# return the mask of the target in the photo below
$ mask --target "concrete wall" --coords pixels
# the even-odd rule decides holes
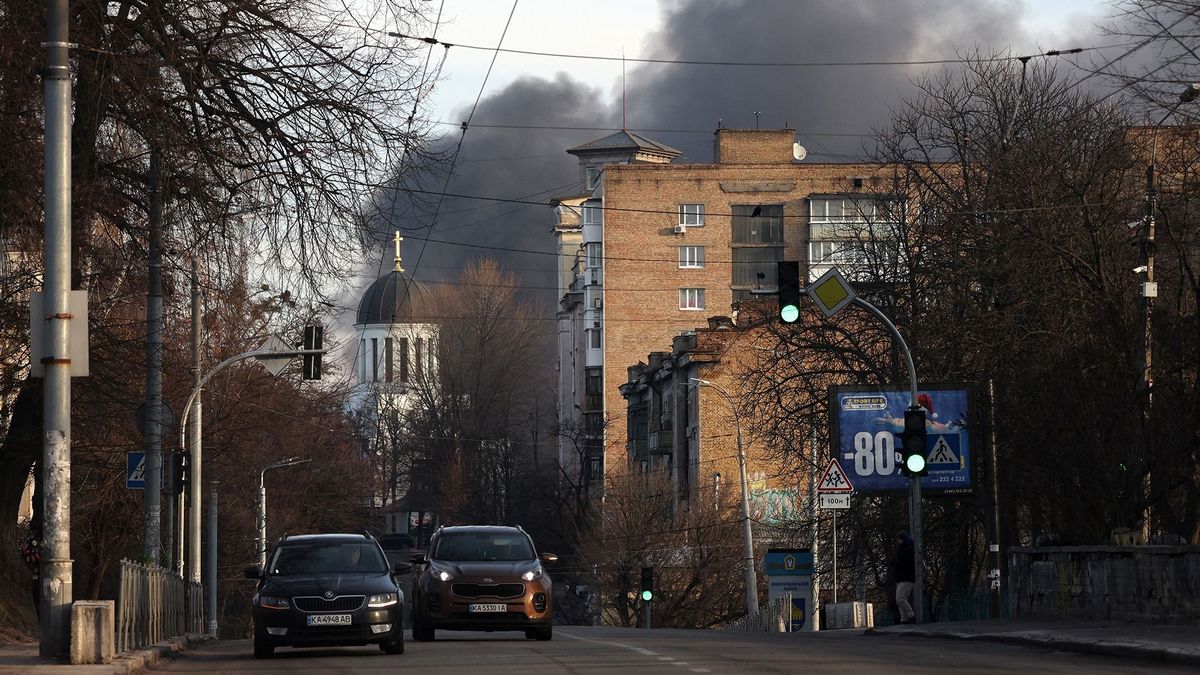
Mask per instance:
[[[1133,621],[1156,623],[1200,623],[1200,546],[1091,546],[1087,547],[1035,547],[1010,549],[1008,589],[1010,614],[1015,618],[1058,618]]]

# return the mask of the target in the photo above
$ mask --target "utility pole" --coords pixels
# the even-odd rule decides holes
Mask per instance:
[[[70,500],[71,478],[70,447],[71,421],[70,311],[71,261],[71,142],[72,98],[69,62],[69,0],[47,0],[46,66],[43,72],[44,126],[44,212],[45,216],[43,297],[45,317],[43,427],[43,557],[40,566],[40,655],[45,658],[56,657],[67,652],[69,645],[70,612],[73,596],[70,550]]]
[[[189,567],[192,581],[201,582],[201,532],[202,480],[202,450],[201,427],[202,416],[200,359],[202,318],[201,311],[197,256],[193,252],[191,268],[191,342],[192,357],[191,372],[194,387],[190,415],[185,407],[184,414],[188,423],[190,458],[191,462],[188,488],[190,500],[189,545]]]
[[[152,148],[149,163],[149,181],[148,290],[146,316],[146,358],[147,362],[144,415],[145,485],[144,492],[144,559],[149,564],[157,565],[160,561],[160,529],[162,477],[161,418],[162,407],[163,323],[161,236],[162,228],[162,200],[160,156],[157,148]]]

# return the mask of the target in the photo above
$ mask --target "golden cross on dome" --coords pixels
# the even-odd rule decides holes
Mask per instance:
[[[394,236],[395,248],[394,270],[399,273],[404,271],[401,265],[401,242],[404,240],[397,229]]]

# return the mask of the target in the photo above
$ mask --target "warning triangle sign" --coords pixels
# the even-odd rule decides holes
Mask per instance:
[[[829,464],[820,481],[817,489],[819,493],[848,493],[853,492],[854,488],[847,476],[836,459],[831,459]]]
[[[928,456],[928,463],[932,465],[935,464],[946,464],[959,465],[960,461],[957,455],[946,440],[944,435],[939,435],[935,444]]]

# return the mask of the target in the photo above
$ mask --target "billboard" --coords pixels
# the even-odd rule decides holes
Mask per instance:
[[[829,389],[831,446],[833,455],[858,492],[902,491],[910,488],[910,479],[901,473],[899,454],[901,446],[899,435],[903,428],[904,414],[910,403],[910,390],[906,386],[836,385]],[[927,433],[926,454],[929,474],[921,479],[922,490],[934,494],[974,494],[974,449],[971,444],[972,400],[970,387],[963,385],[925,386],[919,390],[919,402],[927,411]]]

